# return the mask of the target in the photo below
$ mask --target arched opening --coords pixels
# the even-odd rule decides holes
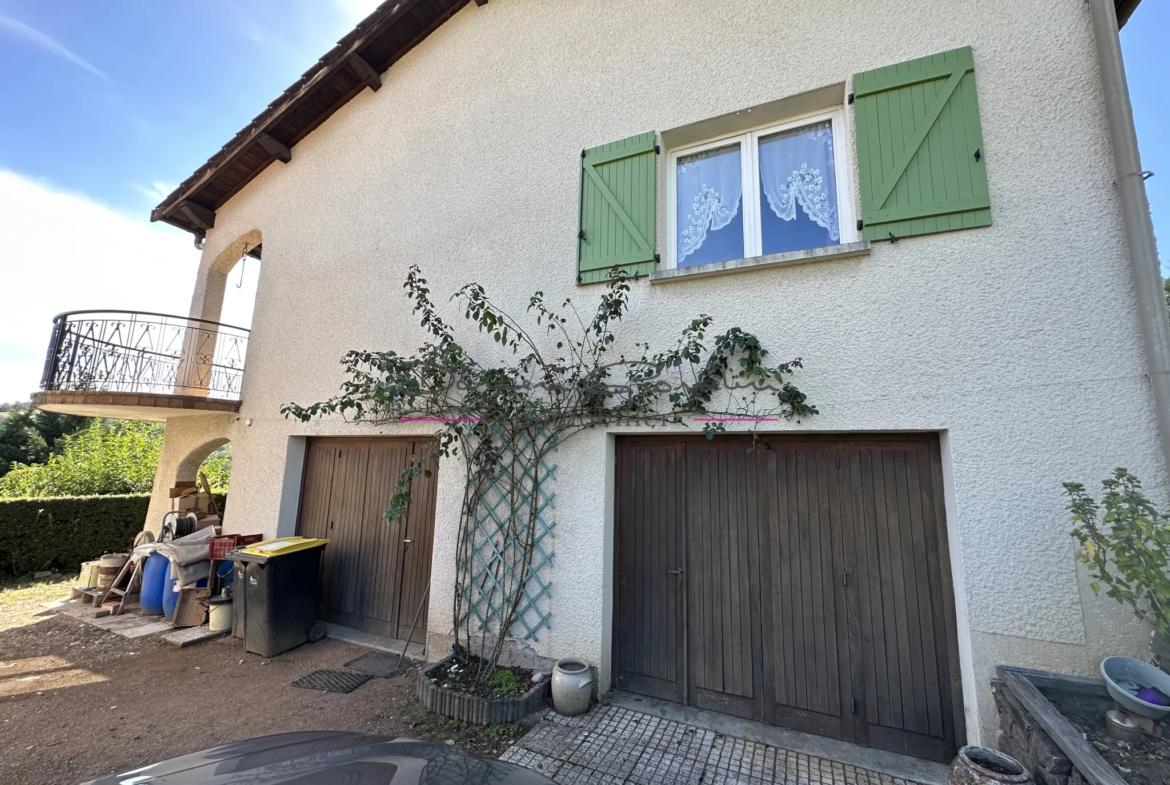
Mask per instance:
[[[260,230],[252,230],[235,240],[217,256],[207,272],[209,289],[215,288],[219,290],[219,297],[205,299],[204,313],[210,312],[208,306],[215,307],[215,316],[203,316],[203,318],[247,329],[251,327],[263,249],[263,238]]]
[[[176,468],[172,488],[172,498],[183,500],[174,502],[180,509],[194,509],[203,514],[218,514],[222,522],[230,482],[231,460],[231,446],[228,438],[216,438],[202,444],[189,452]],[[212,493],[209,500],[206,493],[209,488]]]
[[[217,255],[210,265],[202,268],[193,298],[183,346],[183,360],[176,374],[175,394],[204,395],[213,390],[230,397],[239,395],[248,338],[251,329],[263,248],[261,231],[252,230],[236,239]]]

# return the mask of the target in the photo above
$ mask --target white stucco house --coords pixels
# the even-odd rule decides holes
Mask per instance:
[[[330,622],[402,638],[421,602],[427,658],[443,657],[451,640],[454,542],[465,473],[444,464],[403,530],[381,520],[400,466],[433,429],[424,422],[371,428],[328,417],[303,424],[280,415],[282,403],[318,401],[337,393],[348,349],[411,350],[425,338],[401,291],[408,266],[420,265],[438,301],[473,280],[518,315],[537,288],[551,301],[596,299],[615,264],[638,274],[621,339],[665,345],[699,312],[755,333],[777,355],[804,359],[797,380],[821,414],[771,425],[768,460],[750,468],[736,431],[707,442],[692,427],[593,429],[558,450],[544,595],[510,657],[584,657],[598,668],[603,690],[618,688],[941,761],[964,742],[994,742],[995,714],[988,683],[1000,662],[1089,675],[1105,654],[1142,652],[1149,635],[1121,606],[1094,595],[1076,562],[1061,481],[1095,482],[1121,464],[1164,493],[1170,432],[1170,339],[1116,31],[1137,0],[826,1],[750,0],[389,0],[160,204],[151,217],[193,232],[203,258],[188,317],[139,316],[137,324],[167,324],[179,347],[135,345],[128,315],[68,314],[57,323],[38,405],[52,410],[167,421],[148,527],[169,507],[168,491],[223,442],[234,448],[227,531],[329,536],[324,611]],[[246,254],[263,260],[251,332],[218,325],[227,274]]]

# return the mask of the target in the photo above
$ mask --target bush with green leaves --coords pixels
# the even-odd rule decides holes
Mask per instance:
[[[1069,508],[1075,527],[1070,534],[1080,543],[1076,557],[1089,568],[1092,589],[1132,608],[1138,618],[1149,623],[1163,636],[1170,634],[1170,519],[1148,500],[1139,480],[1123,468],[1116,468],[1112,476],[1102,481],[1103,493],[1100,504],[1089,495],[1082,484],[1073,482],[1063,483],[1070,498]]]
[[[42,464],[18,464],[0,479],[0,498],[20,498],[147,493],[151,491],[162,442],[162,427],[158,424],[129,421],[94,421],[84,429],[61,439],[59,452]]]

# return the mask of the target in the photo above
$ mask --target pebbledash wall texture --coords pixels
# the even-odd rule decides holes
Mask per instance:
[[[1102,655],[1142,651],[1146,633],[1114,602],[1094,597],[1075,561],[1061,482],[1076,479],[1092,485],[1120,464],[1144,478],[1155,495],[1167,490],[1127,259],[1088,7],[1080,0],[990,0],[958,3],[827,0],[816,5],[758,0],[712,6],[703,0],[496,0],[463,9],[383,75],[382,90],[363,92],[297,145],[291,163],[271,166],[220,209],[206,242],[192,315],[217,316],[215,281],[239,255],[241,237],[263,238],[263,262],[239,417],[171,421],[155,494],[165,494],[185,457],[222,438],[235,447],[228,530],[293,533],[304,436],[421,433],[420,427],[358,427],[334,419],[301,425],[280,417],[281,403],[317,401],[338,391],[343,352],[356,347],[409,351],[424,339],[401,290],[408,265],[420,264],[438,300],[470,281],[481,282],[499,303],[521,314],[533,289],[588,305],[602,289],[575,285],[580,150],[650,130],[662,132],[829,86],[842,104],[852,74],[959,47],[973,47],[994,225],[879,244],[862,257],[660,284],[638,281],[622,339],[664,346],[699,312],[756,333],[782,359],[801,356],[806,366],[796,379],[823,414],[790,428],[822,432],[933,430],[942,434],[946,503],[969,740],[992,740],[995,709],[988,683],[998,662],[1091,674]],[[540,657],[581,656],[598,665],[608,684],[612,596],[612,432],[579,435],[557,453],[552,628],[528,644]],[[449,628],[462,467],[445,465],[440,474],[429,618],[430,658],[443,656]],[[666,249],[662,155],[659,159],[658,248]],[[846,111],[852,165],[857,183],[851,111]]]

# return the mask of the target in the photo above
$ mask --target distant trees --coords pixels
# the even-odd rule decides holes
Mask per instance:
[[[0,407],[0,460],[0,477],[4,476],[16,464],[31,464],[45,462],[52,453],[58,449],[62,438],[83,428],[91,422],[90,418],[80,417],[37,410],[32,412],[27,403],[2,403]]]
[[[61,437],[58,450],[39,463],[17,462],[0,480],[0,498],[100,495],[150,492],[152,488],[162,442],[162,426],[154,423],[92,420],[84,429]]]
[[[6,471],[0,478],[0,498],[107,495],[151,492],[163,441],[163,425],[134,421],[68,418],[82,421],[81,430],[73,429],[74,423],[60,420],[66,416],[43,412],[30,415],[27,410],[10,411],[0,422],[0,440],[8,429],[19,436],[12,439],[13,448],[0,456],[11,455]],[[200,467],[214,493],[227,493],[229,484],[232,456],[231,445],[224,445],[210,454]]]

